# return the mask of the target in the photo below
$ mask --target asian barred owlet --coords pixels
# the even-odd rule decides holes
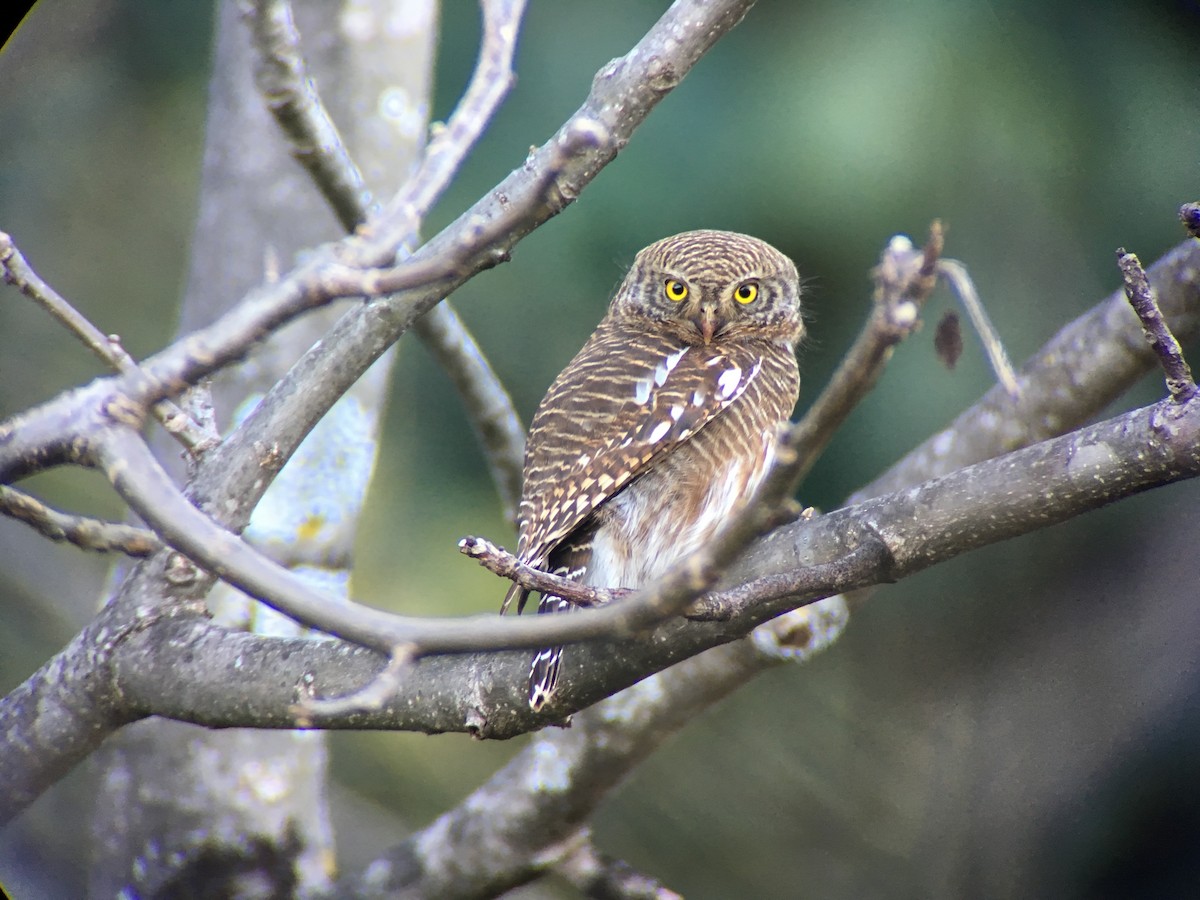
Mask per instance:
[[[761,240],[735,233],[704,229],[668,237],[641,251],[592,337],[550,386],[532,421],[525,457],[523,493],[519,508],[519,558],[527,564],[601,588],[638,588],[702,545],[749,499],[772,460],[777,432],[793,410],[800,385],[794,346],[803,334],[797,270],[791,260]],[[529,706],[538,711],[551,698],[559,678],[562,647],[541,650],[531,663]],[[542,597],[539,613],[571,610],[571,603],[550,595]],[[515,597],[521,610],[529,592],[514,583],[503,603],[505,611]]]

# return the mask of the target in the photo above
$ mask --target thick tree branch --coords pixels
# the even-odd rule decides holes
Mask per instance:
[[[1071,434],[964,469],[913,488],[782,527],[754,544],[729,570],[724,581],[737,586],[710,596],[721,612],[709,621],[672,620],[645,639],[580,647],[564,687],[569,708],[578,709],[680,659],[740,636],[777,614],[828,595],[872,583],[894,581],[971,550],[1048,526],[1150,488],[1200,474],[1200,400],[1181,404],[1164,401]],[[286,659],[274,677],[248,679],[244,692],[224,699],[227,680],[218,665],[206,676],[205,661],[278,657],[254,636],[229,636],[229,650],[219,650],[215,636],[203,633],[204,654],[155,647],[153,636],[137,639],[138,653],[119,660],[122,690],[141,710],[214,725],[288,727],[297,684],[307,683],[318,695],[345,692],[378,672],[384,657],[333,642],[311,642],[312,648],[289,645],[277,653]],[[540,720],[523,705],[524,654],[423,658],[398,680],[395,707],[313,719],[318,727],[395,727],[426,731],[469,730],[485,737],[508,737],[531,728]],[[177,681],[193,686],[184,698],[170,686]],[[204,697],[203,710],[188,711],[186,703]],[[589,609],[576,617],[589,619],[606,611]],[[808,580],[807,572],[815,568],[820,577]]]

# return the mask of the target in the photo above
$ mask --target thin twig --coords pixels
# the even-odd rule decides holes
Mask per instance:
[[[512,66],[525,0],[482,0],[483,33],[479,55],[471,80],[458,105],[443,127],[435,130],[418,168],[385,207],[377,221],[372,221],[371,227],[380,229],[379,238],[399,246],[419,227],[420,223],[447,187],[515,81]]]
[[[629,596],[635,592],[629,589],[617,589],[596,588],[568,578],[545,572],[521,562],[517,556],[480,537],[468,536],[461,539],[458,544],[458,550],[498,576],[512,580],[531,590],[554,595],[583,608],[597,607]]]
[[[1197,388],[1190,369],[1177,340],[1163,317],[1145,272],[1136,255],[1121,248],[1117,250],[1118,265],[1121,271],[1126,295],[1140,321],[1145,335],[1165,375],[1166,385],[1172,399],[1178,402],[1187,401],[1195,395]]]
[[[934,221],[924,249],[917,251],[907,237],[897,236],[888,243],[874,272],[875,286],[873,310],[867,322],[824,389],[794,429],[794,442],[801,461],[797,468],[797,480],[802,479],[849,415],[876,383],[896,345],[913,333],[919,323],[919,312],[935,286],[935,271],[943,246],[941,223]]]
[[[1010,361],[996,330],[990,320],[965,265],[957,260],[940,259],[937,270],[957,296],[965,309],[981,342],[997,380],[1011,397],[1016,398],[1020,396],[1020,388]]]
[[[4,280],[40,306],[77,338],[101,360],[118,373],[129,373],[138,370],[138,363],[123,349],[119,336],[106,334],[96,327],[72,305],[39,276],[16,246],[9,234],[0,232],[0,267]],[[193,456],[210,448],[219,440],[216,433],[196,423],[175,404],[167,400],[161,400],[153,406],[153,412],[167,431],[178,439]]]
[[[100,552],[119,552],[134,557],[147,557],[163,547],[160,541],[152,531],[119,523],[108,522],[88,517],[64,513],[51,508],[29,495],[7,486],[0,485],[0,513],[28,524],[45,537],[55,541],[66,541],[86,550]]]

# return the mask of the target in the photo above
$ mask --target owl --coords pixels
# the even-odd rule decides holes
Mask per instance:
[[[525,456],[517,555],[525,564],[597,587],[637,589],[710,540],[721,524],[743,507],[769,468],[780,427],[789,417],[798,397],[799,377],[795,348],[803,333],[798,272],[790,259],[761,240],[732,232],[707,230],[682,233],[659,241],[640,251],[594,334],[550,386],[532,421]],[[533,710],[541,710],[554,694],[560,676],[563,647],[542,649],[532,661],[528,699]],[[541,598],[538,613],[568,611],[573,604],[549,594]],[[503,613],[515,598],[521,612],[529,592],[515,583],[504,600]]]

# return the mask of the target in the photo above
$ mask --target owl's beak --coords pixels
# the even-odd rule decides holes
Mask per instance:
[[[714,336],[723,325],[716,307],[711,305],[705,305],[701,307],[698,325],[700,332],[705,344],[710,344]]]

